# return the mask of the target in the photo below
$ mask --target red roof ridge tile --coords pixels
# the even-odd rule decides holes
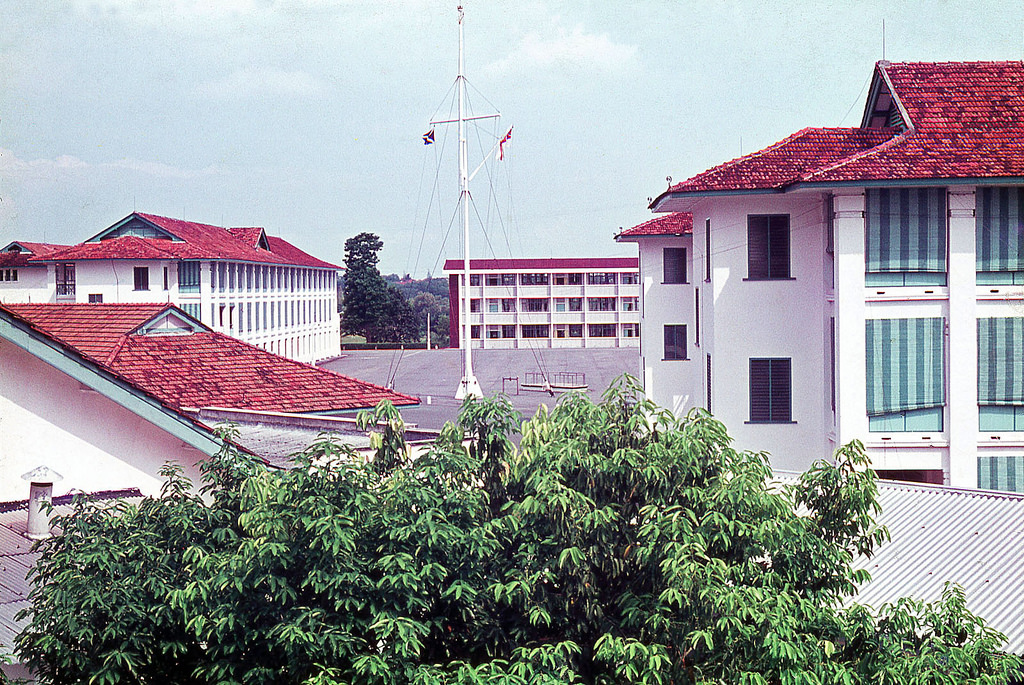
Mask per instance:
[[[814,131],[825,130],[820,128],[810,127],[806,127],[766,147],[739,157],[732,159],[710,168],[704,172],[684,181],[679,182],[667,191],[670,192],[680,189],[691,180],[696,177],[713,170],[717,171],[726,169],[732,166],[738,165],[750,160],[764,155],[803,137]]]
[[[802,175],[798,181],[809,182],[815,177],[840,168],[844,166],[895,147],[901,144],[917,133],[912,127],[892,138],[876,146],[860,151],[854,153],[831,164],[813,170]]]

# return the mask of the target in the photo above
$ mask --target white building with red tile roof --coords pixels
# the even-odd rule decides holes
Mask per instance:
[[[334,356],[340,351],[340,321],[338,313],[337,266],[318,259],[257,227],[225,228],[135,212],[82,243],[72,246],[51,246],[17,242],[8,246],[0,262],[0,302],[122,303],[172,302],[215,330],[292,359],[312,362]],[[2,259],[17,261],[20,267],[14,269],[17,280],[2,278],[9,271]]]
[[[689,238],[642,225],[621,233],[618,240],[638,242],[644,283],[661,268],[657,262],[667,247],[685,248],[693,277],[693,301],[654,288],[644,293],[644,381],[652,398],[678,412],[705,406],[726,423],[740,448],[766,449],[777,467],[801,470],[853,439],[864,441],[876,469],[892,478],[1024,491],[1024,64],[1019,62],[877,63],[860,127],[808,128],[758,152],[721,164],[671,187],[651,202],[653,211],[690,216],[694,229]],[[670,327],[687,326],[685,359],[667,360],[654,349]]]
[[[463,296],[470,297],[470,337],[475,348],[492,349],[584,348],[605,347],[638,347],[640,325],[638,259],[617,258],[470,259],[470,288],[463,288],[463,261],[455,259],[445,261],[444,272],[449,276],[450,332],[451,347],[461,347],[463,332],[460,326],[465,310]]]
[[[60,494],[73,490],[92,491],[135,487],[149,495],[160,491],[159,469],[167,461],[179,462],[192,479],[198,480],[197,463],[220,448],[221,442],[201,416],[225,411],[258,419],[264,413],[280,424],[282,417],[346,416],[386,399],[399,406],[418,403],[416,398],[280,356],[210,329],[172,304],[9,304],[0,306],[0,474],[0,501],[25,498],[21,475],[43,464],[63,476],[54,493]]]

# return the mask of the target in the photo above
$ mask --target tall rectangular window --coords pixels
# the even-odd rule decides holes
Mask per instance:
[[[694,291],[695,295],[695,302],[694,300],[695,310],[694,322],[695,328],[695,346],[700,346],[700,298],[699,289],[695,289]]]
[[[184,293],[195,293],[200,291],[200,275],[201,263],[198,261],[182,261],[177,264],[178,272],[178,291]]]
[[[706,409],[710,414],[712,411],[712,357],[710,353],[706,355]]]
[[[227,287],[227,265],[224,261],[217,264],[218,268],[217,280],[219,284],[219,291],[224,292]]]
[[[163,290],[169,290],[169,267],[165,266],[163,268]]]
[[[711,223],[710,218],[707,218],[705,222],[705,282],[711,282],[712,278],[712,255],[711,232]]]
[[[133,267],[133,273],[134,291],[149,291],[149,267]]]
[[[663,327],[664,347],[664,360],[687,360],[687,353],[686,325],[674,325],[670,324]]]
[[[663,249],[663,283],[670,284],[682,284],[687,283],[686,252],[686,248],[678,247],[667,247]]]
[[[503,298],[501,301],[501,311],[505,313],[516,312],[516,300],[513,298]]]
[[[748,280],[790,279],[790,215],[750,215],[748,219]]]
[[[865,242],[866,286],[946,285],[946,271],[947,202],[945,188],[872,188],[867,190],[866,202],[867,208]]]
[[[835,317],[830,317],[830,387],[831,409],[834,414],[836,410],[836,340]]]
[[[978,352],[978,383],[979,431],[1024,431],[1024,339],[1024,318],[1017,317],[977,318]]]
[[[57,263],[55,266],[55,275],[56,297],[74,297],[76,280],[75,267],[75,263]]]
[[[866,321],[866,388],[869,431],[897,432],[942,430],[945,382],[944,371],[944,318],[911,318],[907,319],[870,319]]]
[[[751,358],[749,362],[750,404],[750,423],[790,423],[792,414],[791,409],[791,358]]]
[[[1024,285],[1024,193],[1020,187],[1002,187],[998,188],[978,188],[976,198],[976,247],[977,283],[986,285],[1013,284]]]

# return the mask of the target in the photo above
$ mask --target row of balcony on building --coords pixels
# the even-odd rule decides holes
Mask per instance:
[[[219,261],[210,261],[209,266],[209,281],[205,282],[210,292],[251,292],[260,293],[331,292],[336,289],[336,274],[333,270]],[[177,262],[176,284],[179,293],[199,293],[203,291],[202,262],[195,260]],[[56,294],[58,298],[74,298],[76,294],[76,265],[72,262],[55,264]],[[133,270],[133,290],[138,291],[149,291],[152,286],[151,269],[160,267],[136,266]],[[169,290],[172,286],[172,274],[169,266],[162,266],[162,290]]]
[[[557,297],[555,298],[470,298],[470,313],[506,313],[525,312],[529,313],[558,312],[584,312],[584,299],[587,311],[596,312],[612,312],[616,311],[639,312],[639,297]]]
[[[639,338],[639,323],[598,323],[594,324],[524,324],[470,325],[470,338],[479,339],[485,336],[489,340],[507,339],[588,338]]]
[[[536,272],[534,273],[470,273],[470,286],[546,286],[550,285],[561,286],[582,286],[585,280],[587,285],[639,285],[639,273],[633,272],[590,272],[585,274],[581,272],[565,273],[550,273]]]

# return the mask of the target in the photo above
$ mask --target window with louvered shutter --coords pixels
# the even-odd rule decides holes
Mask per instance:
[[[790,279],[790,223],[788,215],[750,215],[748,219],[748,280]]]
[[[686,337],[686,325],[664,325],[664,360],[687,360]]]
[[[750,387],[750,423],[791,423],[791,358],[764,358],[749,360]]]
[[[946,192],[944,188],[875,188],[866,190],[865,265],[867,286],[945,285],[947,262],[946,254],[947,212]]]
[[[667,284],[682,284],[687,283],[686,254],[686,248],[667,247],[669,248],[663,248],[663,282]]]
[[[979,188],[977,192],[976,223],[976,254],[978,283],[991,285],[1004,284],[1024,284],[1024,193],[1017,187]]]

